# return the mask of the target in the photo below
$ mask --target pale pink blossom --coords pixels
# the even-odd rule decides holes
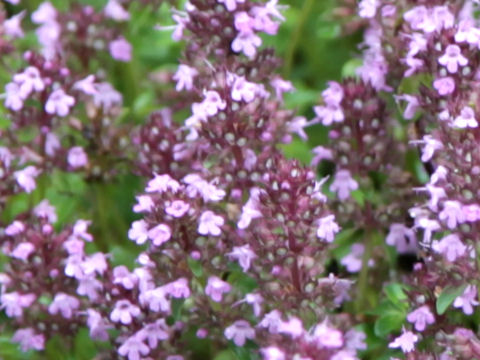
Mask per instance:
[[[80,307],[80,302],[77,298],[64,293],[59,293],[55,295],[52,303],[49,305],[48,310],[50,314],[55,315],[59,312],[64,318],[69,319],[75,314],[75,311]]]
[[[231,285],[228,283],[222,280],[216,276],[210,276],[207,283],[205,290],[206,295],[210,296],[211,299],[216,302],[221,302],[222,300],[223,294],[227,293],[231,291]]]
[[[407,315],[407,319],[410,323],[414,324],[414,326],[417,331],[421,331],[425,330],[426,326],[435,323],[435,318],[428,305],[424,305],[413,311]]]
[[[45,105],[45,111],[49,114],[53,115],[56,114],[61,117],[68,115],[71,107],[75,104],[75,99],[71,96],[66,94],[63,89],[58,89],[51,93]]]
[[[193,82],[194,78],[198,75],[198,71],[196,69],[184,64],[180,64],[177,71],[173,76],[173,80],[177,81],[176,87],[176,91],[180,91],[185,90],[190,91],[193,87]]]
[[[107,17],[112,19],[116,21],[125,21],[130,19],[130,15],[120,4],[117,0],[109,0],[105,7],[103,11]]]
[[[255,331],[246,320],[237,320],[231,325],[225,329],[224,334],[226,338],[234,342],[236,346],[244,346],[247,339],[254,339],[255,335]]]
[[[461,111],[460,115],[455,118],[452,125],[457,128],[476,128],[478,127],[478,123],[475,117],[475,111],[469,106],[465,106]]]
[[[132,58],[132,45],[124,38],[119,38],[115,40],[114,40],[109,43],[109,51],[112,58],[118,61],[125,62],[129,62]]]
[[[445,66],[450,73],[456,73],[458,70],[459,65],[462,67],[468,65],[468,59],[462,55],[460,47],[457,45],[451,44],[447,46],[444,54],[438,60],[439,64]]]
[[[249,244],[247,244],[242,246],[234,247],[233,248],[232,252],[228,253],[227,256],[233,259],[237,260],[240,266],[244,272],[247,272],[251,265],[251,263],[257,256],[251,249]]]
[[[34,166],[28,166],[21,170],[14,172],[14,176],[18,184],[25,192],[30,193],[36,188],[35,178],[42,172]]]
[[[30,350],[35,350],[39,351],[44,350],[45,346],[45,338],[43,334],[37,334],[33,328],[23,328],[17,330],[14,334],[11,340],[12,342],[20,344],[20,347],[23,352],[26,352]]]
[[[473,285],[468,285],[465,289],[462,295],[456,298],[453,304],[454,308],[462,308],[463,312],[467,315],[473,314],[473,307],[479,305],[479,302],[475,299],[477,295],[477,287]]]
[[[160,246],[164,243],[170,240],[172,234],[171,232],[171,228],[166,224],[162,223],[154,227],[148,231],[148,236],[152,241],[152,243],[156,246]]]
[[[215,214],[211,211],[204,211],[201,215],[199,220],[198,229],[198,233],[202,235],[206,235],[219,236],[221,233],[221,228],[224,224],[224,219],[220,216]]]
[[[83,148],[79,146],[76,146],[71,148],[68,152],[67,159],[68,164],[73,168],[75,169],[85,167],[88,165],[88,157]]]
[[[343,201],[349,198],[351,191],[358,190],[358,184],[353,178],[348,170],[341,169],[336,172],[334,177],[334,181],[332,183],[329,187],[330,191],[337,193],[338,199]]]
[[[418,336],[411,332],[404,329],[403,328],[403,333],[399,337],[395,338],[393,342],[389,343],[389,348],[401,348],[404,353],[412,352],[415,348],[415,344],[418,340]]]
[[[335,221],[335,215],[328,215],[318,220],[318,224],[317,233],[317,237],[330,243],[334,241],[335,234],[339,232],[340,228]]]
[[[165,211],[167,214],[172,216],[176,218],[179,218],[185,215],[190,208],[190,205],[182,200],[175,200],[169,204],[166,208]]]
[[[110,320],[114,322],[119,322],[125,325],[131,324],[133,318],[135,318],[139,316],[141,312],[139,307],[138,307],[127,300],[120,300],[115,303],[114,308],[110,315]]]

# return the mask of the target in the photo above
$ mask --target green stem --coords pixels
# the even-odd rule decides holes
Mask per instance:
[[[372,257],[373,249],[375,245],[375,235],[374,228],[371,221],[372,220],[370,203],[367,202],[365,203],[366,221],[364,241],[364,252],[362,258],[362,265],[359,276],[358,280],[357,289],[357,293],[356,310],[357,314],[362,312],[366,310],[367,304],[368,291],[369,269],[368,263]]]
[[[295,52],[301,37],[303,28],[315,2],[315,0],[305,0],[296,26],[293,32],[292,37],[286,52],[285,59],[285,63],[283,71],[284,78],[289,78],[293,63],[293,60]]]

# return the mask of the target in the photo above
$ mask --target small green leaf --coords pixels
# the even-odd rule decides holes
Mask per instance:
[[[403,302],[403,301],[407,299],[407,295],[404,292],[402,284],[394,283],[386,286],[384,290],[387,297],[387,298],[395,304],[399,304]]]
[[[189,266],[190,269],[195,276],[195,277],[200,278],[203,274],[203,269],[200,262],[193,259],[189,257],[187,260],[187,262]]]
[[[400,330],[405,320],[405,314],[401,312],[390,312],[383,316],[378,319],[375,323],[374,330],[375,334],[379,337],[383,337],[395,331]]]
[[[448,307],[452,304],[455,299],[463,293],[467,285],[465,284],[458,287],[447,287],[445,288],[437,299],[436,304],[436,309],[438,314],[440,315],[444,314]]]
[[[362,60],[360,59],[355,58],[346,62],[343,67],[341,71],[342,77],[356,77],[356,71],[362,64]]]
[[[341,32],[341,25],[335,22],[322,22],[319,26],[316,33],[319,38],[324,39],[331,39],[338,38]]]

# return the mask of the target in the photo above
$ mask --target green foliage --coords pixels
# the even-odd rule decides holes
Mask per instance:
[[[462,295],[467,285],[466,284],[456,287],[447,287],[443,289],[436,301],[436,310],[439,315],[443,315],[448,308],[458,296]]]

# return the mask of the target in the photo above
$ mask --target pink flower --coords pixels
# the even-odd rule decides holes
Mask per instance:
[[[260,190],[254,188],[250,190],[250,197],[246,204],[242,208],[242,213],[238,222],[237,225],[239,229],[246,229],[250,224],[253,219],[260,218],[264,215],[258,210],[259,202],[258,197],[260,193]]]
[[[326,126],[330,126],[335,122],[343,122],[344,118],[344,113],[340,106],[315,106],[314,111],[316,115],[316,119]]]
[[[176,298],[186,298],[190,297],[191,293],[188,283],[188,280],[185,278],[180,278],[173,282],[167,283],[164,287],[167,293],[173,297]]]
[[[233,41],[231,46],[233,51],[238,53],[239,52],[243,52],[244,55],[251,59],[255,57],[256,53],[256,49],[262,44],[262,40],[259,36],[252,32],[248,33],[239,33]]]
[[[56,114],[61,117],[67,116],[70,111],[70,109],[75,103],[75,99],[71,96],[67,95],[62,89],[58,89],[51,93],[45,105],[45,111],[49,114],[53,115]]]
[[[477,45],[480,40],[480,29],[476,28],[473,23],[472,19],[465,19],[461,20],[458,26],[458,29],[455,35],[455,42],[460,43],[466,42],[470,44]]]
[[[134,305],[127,300],[120,300],[115,303],[115,307],[110,315],[110,320],[114,322],[119,322],[125,325],[131,324],[133,318],[140,316],[140,308]]]
[[[120,38],[110,42],[109,47],[110,54],[112,58],[118,61],[124,62],[128,62],[131,60],[132,56],[132,45],[124,38]]]
[[[136,285],[138,281],[138,279],[136,275],[130,272],[126,266],[120,265],[121,266],[116,266],[113,270],[113,284],[119,284],[123,286],[126,290],[132,290]]]
[[[30,350],[35,350],[39,351],[44,350],[45,346],[45,339],[43,334],[36,334],[33,328],[24,328],[16,331],[13,336],[11,340],[12,342],[19,343],[22,351],[26,352]]]
[[[138,195],[140,196],[136,196],[137,202],[138,203],[133,206],[133,211],[137,213],[145,212],[149,212],[153,209],[155,204],[154,203],[152,199],[149,195]]]
[[[473,306],[475,306],[479,305],[478,301],[474,299],[477,295],[477,287],[473,285],[468,285],[465,289],[463,294],[455,299],[453,306],[456,308],[462,308],[463,312],[467,315],[471,315],[473,312]]]
[[[87,77],[74,83],[73,88],[74,89],[78,90],[88,95],[95,95],[99,92],[95,86],[95,76],[93,75],[88,75]]]
[[[61,144],[59,139],[55,133],[50,132],[46,135],[45,146],[45,152],[48,156],[53,157],[61,147]]]
[[[439,64],[446,66],[448,71],[451,73],[456,73],[458,70],[458,66],[466,66],[468,63],[468,59],[461,54],[461,50],[459,46],[450,44],[447,47],[444,54],[438,60]]]
[[[209,90],[204,93],[205,97],[202,103],[202,107],[204,111],[207,116],[213,116],[217,114],[220,110],[224,110],[226,107],[226,103],[221,97],[218,92]]]
[[[460,115],[456,117],[452,125],[457,128],[468,128],[466,127],[474,128],[478,127],[478,123],[475,117],[475,113],[473,109],[469,106],[465,106],[461,111]]]
[[[140,301],[144,306],[148,306],[151,311],[157,312],[161,311],[166,313],[170,313],[171,309],[171,304],[169,299],[167,299],[167,289],[164,287],[157,287],[157,288],[144,291],[142,293],[140,296]]]
[[[93,236],[89,233],[87,232],[88,228],[91,224],[91,221],[79,219],[79,221],[78,219],[74,225],[73,231],[72,235],[76,238],[80,238],[88,242],[94,241],[93,240]]]
[[[35,247],[32,243],[28,242],[24,242],[20,244],[12,251],[10,255],[11,257],[25,261],[27,261],[28,257],[35,251]]]
[[[105,111],[107,111],[116,105],[120,105],[123,100],[121,94],[112,87],[112,85],[106,82],[98,83],[94,84],[94,86],[97,91],[93,96],[93,100],[96,107],[101,108]]]
[[[251,265],[252,260],[256,258],[257,256],[250,248],[250,244],[248,244],[241,246],[237,247],[233,247],[233,251],[227,254],[227,256],[234,259],[238,261],[241,267],[244,272],[247,272]]]
[[[342,258],[340,263],[345,266],[348,272],[355,273],[360,271],[362,267],[362,256],[364,252],[364,245],[359,243],[354,243],[351,247],[350,253],[346,255],[346,256]],[[369,266],[373,264],[370,259]]]
[[[21,170],[14,172],[14,176],[18,184],[25,192],[30,193],[36,188],[35,178],[42,172],[34,166],[28,166]]]
[[[445,78],[441,78],[434,80],[433,85],[439,94],[439,95],[443,96],[448,95],[454,92],[455,88],[455,82],[453,78],[451,77],[443,77]]]
[[[219,236],[221,233],[221,228],[224,224],[224,220],[222,216],[216,215],[211,211],[204,211],[200,217],[199,222],[198,229],[198,233],[202,235],[206,235]]]
[[[280,13],[278,4],[278,0],[270,0],[262,6],[254,6],[251,10],[251,12],[254,17],[254,28],[258,31],[262,31],[268,34],[273,35],[277,33],[279,25],[276,21],[272,20],[272,17],[281,21],[285,21],[285,17]]]
[[[358,184],[352,177],[349,171],[344,169],[337,171],[335,175],[334,180],[330,186],[330,191],[337,193],[339,200],[344,201],[350,197],[350,192],[354,190],[358,189]]]
[[[10,225],[6,227],[5,232],[5,234],[9,236],[13,236],[17,235],[21,233],[25,230],[25,226],[21,221],[15,220],[15,221],[10,224]]]
[[[258,325],[259,326],[268,329],[269,333],[273,334],[277,334],[279,331],[280,324],[282,323],[281,313],[277,310],[275,309],[266,314],[265,315],[262,320]]]
[[[414,350],[415,346],[415,344],[418,340],[418,336],[413,333],[409,331],[405,331],[405,329],[403,329],[403,333],[392,342],[389,344],[389,348],[401,348],[404,353],[410,352]]]
[[[425,330],[426,326],[435,323],[435,318],[430,309],[426,304],[417,309],[407,315],[407,320],[411,323],[413,323],[417,331],[421,331]]]
[[[144,326],[136,335],[143,341],[147,340],[148,345],[152,350],[157,348],[158,344],[158,340],[162,341],[168,339],[169,337],[168,327],[164,319],[159,319],[153,323],[150,323]]]
[[[56,212],[55,207],[51,205],[49,201],[45,199],[45,200],[41,201],[34,209],[34,213],[37,217],[42,218],[49,219],[47,220],[51,223],[55,223],[57,220],[57,216]]]
[[[424,135],[424,137],[420,140],[411,141],[410,143],[415,144],[420,144],[424,145],[424,147],[422,151],[421,161],[426,162],[430,161],[433,156],[435,152],[435,151],[443,149],[443,144],[432,136],[433,135]]]
[[[32,91],[37,91],[37,92],[45,90],[45,84],[42,79],[39,70],[35,67],[29,66],[21,73],[14,75],[13,79],[15,83],[19,85],[19,94],[22,99],[26,99]]]
[[[334,241],[335,234],[339,232],[340,231],[340,227],[338,225],[335,221],[335,215],[327,215],[319,220],[318,223],[319,223],[317,231],[317,237],[326,241],[330,243]]]
[[[232,80],[231,98],[235,101],[239,102],[243,100],[244,102],[249,103],[253,101],[256,97],[257,91],[258,86],[254,83],[247,81],[244,76],[238,76],[234,74],[231,74]]]
[[[318,347],[323,348],[338,348],[342,347],[343,343],[343,336],[340,331],[335,329],[328,326],[326,321],[316,325],[313,331],[312,337]]]
[[[87,324],[89,331],[90,336],[93,340],[108,341],[109,337],[107,330],[109,328],[105,321],[101,315],[101,314],[96,311],[92,309],[87,309]]]
[[[205,289],[205,293],[209,296],[210,296],[213,301],[217,302],[221,302],[224,293],[227,293],[231,291],[231,285],[226,282],[215,276],[210,276],[208,280],[207,285]]]
[[[88,159],[87,155],[82,147],[78,146],[75,146],[70,149],[68,153],[67,158],[68,163],[71,167],[75,169],[87,166],[88,164]]]
[[[177,71],[173,76],[173,80],[177,81],[176,87],[176,91],[180,91],[184,90],[184,89],[188,91],[192,90],[193,86],[193,82],[194,78],[198,75],[198,71],[193,68],[183,64],[180,64]]]
[[[478,220],[480,220],[480,205],[476,204],[472,204],[468,205],[464,205],[462,208],[462,211],[464,215],[466,223],[467,222],[474,222]]]
[[[447,227],[450,229],[454,229],[457,225],[465,222],[465,218],[462,209],[462,205],[458,201],[454,201],[448,200],[443,203],[443,209],[439,215],[439,219],[446,223]]]
[[[305,333],[305,329],[304,329],[302,321],[298,318],[296,317],[292,317],[287,321],[283,321],[279,324],[278,331],[278,332],[283,334],[288,335],[293,339],[299,338],[301,336]]]
[[[225,329],[224,334],[227,339],[232,340],[238,346],[244,346],[247,339],[253,339],[255,336],[255,331],[246,320],[237,320],[231,325]]]
[[[396,100],[403,100],[407,102],[407,104],[403,113],[403,117],[408,120],[410,120],[414,118],[416,112],[420,105],[417,97],[408,94],[405,94],[396,96],[395,97]]]
[[[333,158],[333,154],[331,150],[322,146],[318,146],[314,148],[313,147],[312,153],[313,151],[314,157],[312,158],[311,165],[312,167],[316,167],[323,159],[330,160]]]
[[[55,295],[53,302],[49,305],[48,310],[50,314],[55,315],[60,312],[64,318],[69,319],[74,315],[74,311],[78,309],[81,304],[77,298],[64,293],[59,293]]]
[[[394,223],[390,225],[389,233],[386,238],[386,243],[391,246],[395,246],[398,253],[403,253],[416,252],[418,247],[415,232],[411,229],[407,227],[403,224],[398,223]]]
[[[150,352],[150,348],[144,343],[145,337],[144,339],[143,334],[138,335],[138,332],[132,336],[126,339],[118,349],[118,354],[122,356],[126,356],[130,360],[139,360],[145,356]]]
[[[260,349],[260,351],[262,355],[264,360],[286,360],[285,353],[278,348],[273,346],[268,347]]]
[[[124,21],[129,20],[130,16],[128,12],[123,8],[117,0],[109,0],[105,7],[103,11],[105,12],[106,17],[110,18],[116,21]]]
[[[13,111],[18,111],[22,109],[23,107],[23,103],[24,99],[21,94],[20,90],[20,86],[16,83],[12,82],[5,85],[5,107]]]
[[[40,24],[48,23],[55,20],[57,13],[57,12],[55,8],[50,2],[46,1],[41,4],[40,5],[37,9],[37,10],[33,12],[31,18],[33,23]]]
[[[148,227],[147,223],[143,220],[139,220],[133,222],[129,231],[128,232],[128,236],[131,240],[136,242],[139,246],[140,245],[146,242],[148,238]]]
[[[243,3],[246,1],[244,0],[216,0],[220,3],[223,3],[227,9],[227,10],[231,12],[237,9],[237,3]]]
[[[171,230],[169,226],[165,224],[159,224],[153,228],[148,231],[148,236],[152,241],[152,242],[155,246],[159,246],[171,239]]]
[[[0,302],[1,304],[0,309],[5,309],[5,312],[8,317],[14,317],[18,318],[23,316],[23,309],[31,306],[36,299],[36,296],[33,294],[21,294],[17,292],[7,293],[3,292],[0,296]]]
[[[156,174],[154,178],[148,182],[147,187],[145,190],[147,192],[154,192],[163,193],[167,191],[171,191],[172,193],[176,193],[180,189],[181,185],[177,181],[173,179],[167,174],[160,175]]]
[[[378,5],[378,0],[362,0],[359,4],[359,16],[363,18],[371,18],[375,17]]]
[[[179,218],[185,215],[190,208],[189,204],[181,200],[175,200],[170,204],[169,204],[165,210],[167,214],[177,218]]]
[[[412,58],[421,52],[425,51],[427,48],[427,40],[424,34],[418,33],[414,33],[410,35],[409,51],[407,55],[408,58]]]
[[[8,19],[4,20],[3,24],[4,28],[5,34],[13,38],[23,38],[24,36],[23,30],[22,30],[21,26],[21,22],[26,14],[25,10],[13,16]]]
[[[219,188],[215,185],[215,181],[208,182],[203,179],[197,174],[188,174],[181,180],[188,185],[186,190],[188,197],[193,198],[199,195],[201,196],[205,202],[217,202],[223,199],[226,195],[225,191]]]
[[[424,61],[415,57],[407,56],[404,60],[405,63],[408,67],[404,74],[404,77],[409,77],[411,76],[423,67],[424,63]]]
[[[272,80],[270,81],[270,85],[274,88],[276,97],[277,99],[278,100],[282,102],[283,100],[283,93],[288,92],[290,92],[294,90],[294,88],[291,82],[285,80],[278,76],[277,76]]]

